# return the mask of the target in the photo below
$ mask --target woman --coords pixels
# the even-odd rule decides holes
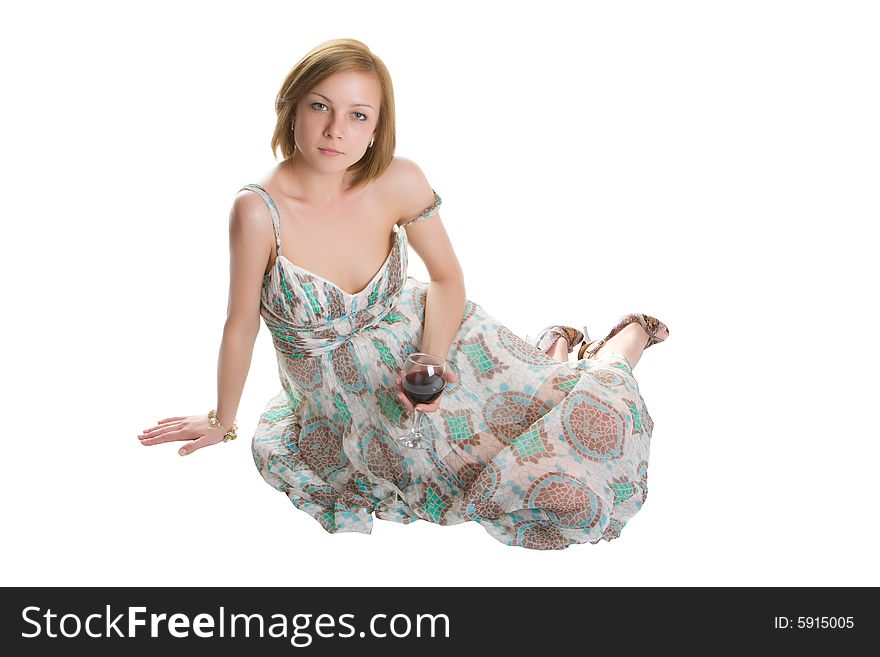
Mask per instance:
[[[219,360],[219,397],[216,413],[167,418],[138,437],[145,446],[185,440],[180,455],[235,438],[235,418],[261,316],[274,337],[282,389],[263,412],[253,440],[253,458],[263,478],[331,531],[371,532],[373,516],[405,523],[420,518],[446,525],[474,519],[503,543],[538,549],[562,549],[570,544],[615,539],[626,522],[641,506],[646,496],[648,446],[653,424],[631,373],[644,348],[665,339],[669,330],[655,318],[639,314],[626,315],[603,341],[587,342],[581,331],[554,325],[541,332],[532,346],[466,298],[462,271],[437,212],[441,201],[416,163],[395,156],[394,101],[390,77],[382,61],[356,40],[333,40],[313,49],[290,71],[276,99],[277,124],[271,145],[286,157],[258,184],[245,185],[235,198],[230,215],[231,266],[229,303]],[[426,415],[427,450],[410,450],[396,443],[415,409],[401,390],[401,368],[414,351],[447,358],[446,387],[437,400],[416,407]],[[406,276],[409,245],[420,255],[430,274],[430,284]],[[576,364],[568,365],[568,354],[584,339]]]

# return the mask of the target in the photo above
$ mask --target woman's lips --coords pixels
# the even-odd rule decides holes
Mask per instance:
[[[341,155],[343,153],[329,149],[319,148],[319,152],[320,150],[324,155],[331,156]]]

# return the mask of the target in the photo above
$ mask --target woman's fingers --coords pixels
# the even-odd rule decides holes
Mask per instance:
[[[141,445],[154,445],[177,440],[185,440],[193,438],[194,434],[191,430],[178,429],[161,433],[141,439]]]
[[[439,399],[430,406],[420,405],[414,408],[409,398],[405,395],[400,386],[400,379],[399,376],[397,380],[398,386],[398,400],[407,410],[411,414],[416,410],[426,412],[430,412],[438,407],[439,403]]]
[[[431,413],[436,411],[439,407],[442,395],[429,405],[420,404],[414,408],[407,396],[403,393],[401,385],[401,377],[397,375],[396,380],[398,388],[398,398],[401,404],[406,408],[409,413],[412,413],[416,410],[426,413]],[[459,378],[448,370],[444,377],[448,383],[455,383]]]
[[[442,398],[442,392],[441,395],[430,404],[429,405],[419,404],[415,409],[425,413],[430,413],[434,412],[439,409],[440,401]]]
[[[144,434],[152,433],[161,432],[180,427],[184,424],[179,421],[177,422],[162,424],[152,427],[144,431]]]
[[[179,430],[182,428],[183,424],[174,424],[162,427],[150,429],[145,431],[137,437],[141,440],[156,438],[169,432]]]
[[[170,429],[178,428],[183,425],[183,421],[169,421],[162,423],[144,430],[142,435],[147,435],[154,434],[157,432],[161,432],[166,431]]]
[[[164,419],[158,421],[157,425],[153,426],[148,429],[144,430],[144,434],[151,432],[161,429],[167,428],[170,424],[177,424],[188,418],[185,416],[178,416]]]
[[[431,413],[437,411],[439,408],[442,397],[442,393],[435,401],[428,405],[420,404],[415,409],[425,413]],[[447,367],[444,372],[444,378],[447,383],[454,383],[458,381],[458,376],[452,372],[451,368]]]
[[[398,389],[398,399],[402,405],[406,408],[409,413],[413,413],[413,407],[409,400],[402,391],[401,378],[399,375],[396,377],[396,381]]]
[[[401,404],[405,407],[408,413],[412,414],[416,410],[422,411],[423,409],[428,408],[420,404],[417,408],[414,408],[408,397],[405,395],[400,387],[400,380],[398,377],[398,399]]]
[[[178,450],[178,455],[185,456],[201,448],[215,443],[216,441],[211,439],[211,437],[205,435],[185,445]]]

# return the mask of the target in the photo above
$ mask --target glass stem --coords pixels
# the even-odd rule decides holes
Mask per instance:
[[[416,435],[421,435],[421,429],[422,419],[424,414],[420,411],[415,411],[415,416],[412,429],[411,430],[411,434]]]

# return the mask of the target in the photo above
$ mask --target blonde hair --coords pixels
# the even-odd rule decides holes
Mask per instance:
[[[353,173],[352,186],[364,185],[381,175],[392,161],[396,145],[394,97],[390,74],[381,59],[372,53],[366,45],[354,39],[334,39],[318,45],[302,58],[287,75],[276,97],[277,121],[271,144],[274,156],[280,148],[285,159],[291,156],[295,149],[293,132],[289,127],[298,102],[324,79],[338,72],[349,71],[373,73],[377,76],[382,94],[375,134],[374,144],[359,161],[347,169]]]

